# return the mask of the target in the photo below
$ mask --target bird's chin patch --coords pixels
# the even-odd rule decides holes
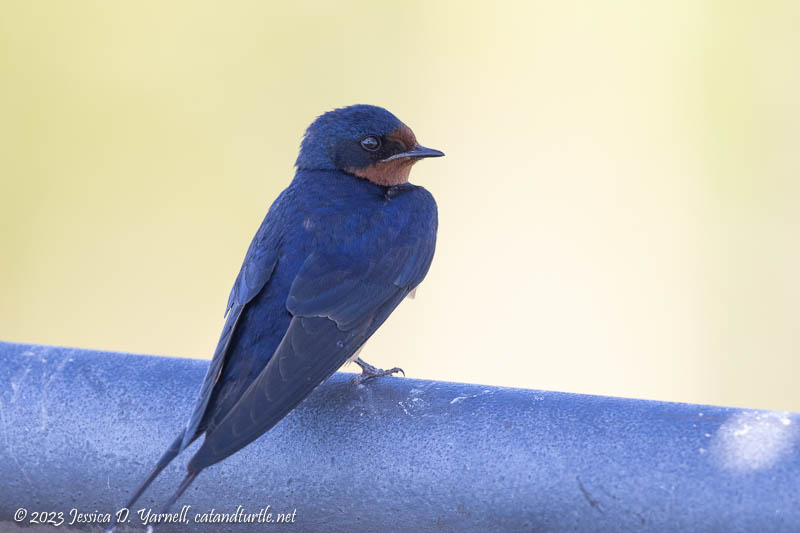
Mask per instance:
[[[411,168],[416,161],[414,158],[401,158],[386,162],[379,162],[373,165],[363,168],[351,168],[347,171],[361,178],[366,179],[378,185],[385,186],[396,186],[407,182],[408,180]]]

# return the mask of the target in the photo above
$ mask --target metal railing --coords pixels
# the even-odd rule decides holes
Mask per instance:
[[[390,531],[556,531],[763,532],[800,531],[800,418],[797,414],[614,398],[387,377],[356,387],[348,374],[336,374],[267,434],[223,462],[205,470],[173,508],[182,522],[163,524],[156,531]],[[146,474],[186,421],[209,361],[112,353],[0,342],[0,531],[14,531],[36,519],[64,523],[52,531],[101,531]],[[129,528],[138,531],[179,484],[196,443],[169,466],[126,518]]]

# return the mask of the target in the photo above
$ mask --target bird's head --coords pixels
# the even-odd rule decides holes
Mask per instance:
[[[419,145],[412,130],[388,111],[380,107],[368,105],[354,105],[329,111],[317,118],[306,131],[296,163],[297,168],[303,170],[340,170],[383,186],[393,186],[407,182],[411,167],[420,158],[444,156],[442,152]]]

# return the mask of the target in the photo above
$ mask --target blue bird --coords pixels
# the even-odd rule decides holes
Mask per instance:
[[[357,358],[359,349],[424,278],[433,259],[437,228],[437,206],[430,192],[407,182],[412,165],[421,158],[444,156],[442,152],[419,145],[412,130],[384,108],[367,105],[355,105],[324,113],[309,126],[302,141],[293,181],[274,201],[251,243],[227,301],[225,325],[189,421],[126,505],[130,509],[151,483],[178,454],[202,434],[205,440],[187,464],[187,475],[163,509],[168,510],[203,469],[230,456],[269,430],[349,359],[361,365],[360,381],[398,372],[398,368],[382,371]]]

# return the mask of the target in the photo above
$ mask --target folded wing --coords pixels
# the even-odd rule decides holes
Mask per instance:
[[[293,318],[280,344],[266,366],[227,415],[214,427],[208,427],[204,443],[188,465],[190,471],[198,471],[227,457],[257,438],[273,426],[306,397],[318,385],[337,370],[375,331],[409,292],[417,286],[427,272],[432,259],[435,243],[435,227],[420,238],[385,244],[381,247],[363,245],[324,253],[313,253],[307,258],[293,282],[286,305]]]
[[[254,242],[246,255],[244,262],[231,291],[226,309],[226,321],[212,360],[208,369],[192,414],[187,424],[179,450],[183,450],[187,446],[196,438],[198,429],[206,410],[213,390],[219,379],[226,361],[230,342],[243,311],[248,304],[263,290],[270,278],[277,262],[277,253],[273,247]]]

